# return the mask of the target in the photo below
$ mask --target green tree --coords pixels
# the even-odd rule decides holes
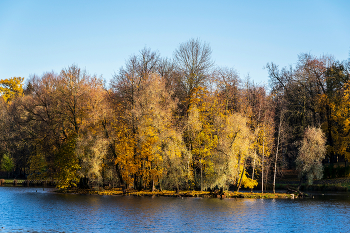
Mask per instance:
[[[1,163],[1,170],[7,171],[8,173],[8,177],[9,179],[9,174],[12,170],[13,172],[14,167],[14,163],[12,158],[11,157],[9,153],[5,153],[3,156]]]

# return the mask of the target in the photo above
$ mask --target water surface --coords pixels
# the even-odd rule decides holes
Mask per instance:
[[[348,232],[350,225],[350,194],[324,194],[319,193],[312,199],[295,200],[285,199],[231,199],[197,198],[152,197],[114,196],[78,195],[70,194],[61,194],[53,193],[48,189],[25,187],[0,187],[0,232]]]

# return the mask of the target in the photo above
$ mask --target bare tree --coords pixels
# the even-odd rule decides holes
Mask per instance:
[[[275,193],[276,174],[277,172],[277,164],[280,146],[281,131],[283,119],[283,113],[281,110],[280,117],[279,121],[280,120],[278,128],[277,139],[276,149],[274,165],[274,169],[273,186],[273,193]]]
[[[138,56],[135,55],[130,57],[127,61],[125,66],[120,69],[119,73],[114,75],[111,84],[113,92],[117,94],[117,96],[124,99],[124,104],[129,106],[133,106],[135,101],[135,95],[143,89],[143,84],[152,73],[157,73],[159,66],[160,60],[158,52],[151,51],[149,48],[145,48],[140,51]]]
[[[191,39],[184,43],[180,44],[179,48],[174,52],[174,60],[177,68],[181,73],[181,81],[186,92],[188,97],[193,90],[193,89],[198,87],[204,84],[207,80],[209,76],[209,70],[214,64],[211,59],[211,55],[212,51],[210,47],[207,43],[203,43],[198,39]]]
[[[215,83],[215,89],[218,91],[219,95],[224,102],[226,111],[227,110],[232,110],[237,111],[239,108],[238,103],[239,95],[239,85],[241,81],[238,74],[236,70],[232,68],[217,68],[213,73],[212,77],[213,81],[212,83]]]

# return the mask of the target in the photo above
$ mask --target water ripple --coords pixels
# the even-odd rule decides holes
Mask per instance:
[[[350,200],[349,195],[334,195],[318,196],[314,199],[295,200],[229,199],[183,198],[155,197],[105,196],[58,194],[33,188],[18,188],[0,187],[0,233],[5,232],[303,232],[307,231],[314,232],[347,232],[350,224]]]

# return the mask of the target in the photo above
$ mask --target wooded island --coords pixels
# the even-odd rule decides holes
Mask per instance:
[[[179,45],[172,58],[162,58],[159,53],[146,48],[128,59],[126,63],[107,85],[102,78],[89,74],[74,65],[64,69],[60,73],[48,72],[40,76],[35,75],[27,79],[17,77],[0,80],[0,154],[2,175],[33,180],[56,180],[58,188],[68,188],[79,184],[98,185],[112,184],[119,187],[150,190],[209,190],[220,189],[227,190],[232,186],[252,189],[261,183],[263,187],[268,182],[275,184],[276,176],[281,175],[282,169],[297,169],[300,178],[311,184],[314,179],[321,179],[324,174],[324,163],[345,162],[344,174],[332,173],[325,176],[349,176],[346,162],[350,157],[350,61],[340,62],[331,57],[316,57],[309,54],[301,54],[295,66],[280,69],[273,62],[266,65],[270,79],[269,86],[255,83],[248,78],[241,79],[235,69],[217,67],[212,60],[210,46],[198,39],[192,39]]]

